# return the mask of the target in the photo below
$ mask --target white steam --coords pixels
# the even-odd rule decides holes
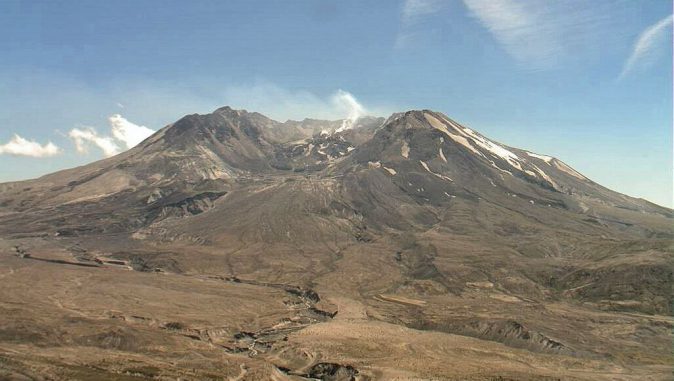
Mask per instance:
[[[352,94],[343,90],[339,89],[332,98],[332,101],[335,106],[345,117],[340,128],[335,132],[340,132],[352,128],[360,117],[366,114],[366,110],[356,99]]]
[[[292,120],[301,120],[307,118],[327,120],[357,119],[356,114],[361,117],[365,115],[383,115],[392,113],[397,107],[393,107],[386,105],[374,105],[368,104],[366,108],[348,91],[340,90],[322,95],[303,89],[292,89],[281,87],[272,83],[264,82],[236,86],[229,86],[224,88],[224,94],[213,108],[223,105],[228,105],[236,109],[245,109],[259,112],[271,118],[279,121]]]

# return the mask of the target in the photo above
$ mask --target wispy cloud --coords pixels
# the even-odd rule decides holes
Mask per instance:
[[[640,63],[649,61],[647,60],[661,43],[665,36],[669,34],[665,32],[672,26],[674,19],[674,15],[670,15],[645,29],[639,36],[634,45],[631,54],[625,63],[622,71],[619,77],[620,80],[637,67]]]
[[[593,2],[591,7],[587,2],[575,0],[556,2],[533,0],[463,0],[464,4],[472,16],[489,31],[506,52],[524,67],[535,69],[546,69],[558,65],[560,60],[578,53],[578,50],[591,44],[597,44],[601,35],[605,35],[608,25],[613,22],[607,11],[611,8],[610,2]]]
[[[41,158],[54,156],[61,153],[61,149],[51,142],[47,142],[46,144],[41,144],[35,141],[28,140],[16,134],[15,134],[9,142],[0,146],[0,154],[7,154],[17,156],[21,156]]]
[[[419,21],[423,17],[438,12],[442,7],[442,1],[438,0],[406,0],[403,5],[401,17],[403,24],[409,25]]]
[[[107,135],[100,135],[94,128],[90,127],[73,128],[69,131],[68,135],[74,142],[76,149],[79,153],[88,153],[91,146],[96,147],[101,150],[106,157],[114,156],[126,149],[130,149],[154,133],[155,131],[147,127],[134,124],[117,113],[108,118],[111,129],[111,136]]]
[[[396,48],[401,48],[407,45],[413,41],[415,37],[419,34],[418,25],[424,21],[428,17],[437,14],[443,9],[446,4],[443,0],[405,0],[402,7],[401,14],[400,28],[395,43]]]

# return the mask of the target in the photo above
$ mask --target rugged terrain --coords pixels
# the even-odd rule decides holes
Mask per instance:
[[[672,210],[601,187],[559,159],[499,144],[437,112],[426,110],[395,114],[386,119],[365,117],[354,121],[274,121],[258,113],[224,107],[206,115],[189,115],[166,127],[131,150],[105,160],[27,181],[0,184],[0,380],[307,380],[664,380],[672,377]]]

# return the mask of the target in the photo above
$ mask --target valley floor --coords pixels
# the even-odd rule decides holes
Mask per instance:
[[[591,304],[514,295],[493,281],[477,279],[454,293],[451,284],[420,279],[411,282],[393,274],[394,260],[384,242],[341,248],[335,257],[307,268],[303,277],[287,272],[234,273],[204,261],[188,269],[178,256],[172,268],[168,259],[152,269],[122,258],[89,251],[86,261],[70,240],[25,239],[0,241],[0,379],[15,380],[351,380],[667,380],[672,376],[671,332],[674,319],[668,316],[602,310]],[[215,256],[226,264],[227,260],[215,249],[199,257]],[[186,252],[206,249],[185,247]]]

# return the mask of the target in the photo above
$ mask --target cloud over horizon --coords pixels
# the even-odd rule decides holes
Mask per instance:
[[[78,153],[84,154],[89,152],[90,147],[95,147],[101,150],[106,157],[110,157],[133,147],[154,133],[155,131],[147,127],[134,124],[117,113],[107,118],[111,128],[111,136],[105,135],[100,135],[94,128],[90,127],[73,128],[69,131],[68,135],[74,143]]]
[[[630,55],[624,65],[623,69],[619,75],[619,79],[623,78],[641,64],[646,65],[658,46],[666,35],[666,30],[672,26],[674,19],[674,15],[669,15],[646,28],[639,36],[635,42]]]
[[[50,141],[45,144],[41,144],[35,141],[28,140],[16,134],[14,134],[11,140],[7,144],[0,145],[0,155],[5,154],[16,156],[21,156],[39,158],[51,157],[62,153],[61,149]]]

